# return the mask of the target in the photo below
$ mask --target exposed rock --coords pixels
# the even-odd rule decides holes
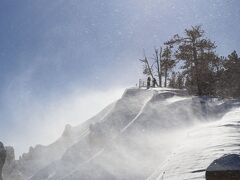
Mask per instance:
[[[71,134],[72,126],[69,124],[68,123],[65,127],[65,128],[62,135],[63,137],[67,137],[71,136]]]
[[[0,142],[0,180],[2,180],[2,171],[6,158],[6,151],[2,142]]]
[[[8,162],[9,163],[13,162],[15,159],[15,155],[14,148],[10,146],[7,146],[5,147],[7,155],[6,158],[6,164]]]
[[[9,146],[7,146],[6,148],[5,146],[6,152],[6,158],[5,163],[3,167],[3,177],[6,177],[7,176],[12,172],[16,165],[15,162],[15,157],[14,148]]]
[[[240,178],[240,156],[236,154],[232,154],[228,155],[225,155],[213,161],[207,169],[206,172],[206,180],[239,180]]]
[[[17,161],[15,159],[15,155],[14,148],[10,146],[7,146],[5,147],[6,151],[6,158],[5,163],[3,167],[3,179],[6,180],[24,180],[24,176],[23,178],[21,171],[20,173],[18,166],[17,165]]]

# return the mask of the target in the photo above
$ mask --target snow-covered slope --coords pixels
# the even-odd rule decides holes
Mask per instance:
[[[126,90],[122,98],[94,118],[77,127],[73,127],[67,126],[61,138],[53,144],[47,147],[45,152],[37,156],[34,153],[28,153],[28,158],[31,154],[34,161],[19,160],[18,171],[25,174],[23,178],[33,180],[57,180],[61,179],[68,180],[93,180],[97,179],[104,180],[109,180],[162,179],[160,178],[177,179],[204,178],[204,170],[210,163],[215,158],[222,154],[232,152],[228,149],[235,149],[237,142],[237,130],[233,127],[237,127],[239,115],[237,110],[231,109],[240,105],[236,101],[230,100],[219,100],[215,98],[197,97],[187,96],[186,91],[160,88],[151,89],[149,90],[132,88]],[[45,163],[38,166],[36,162],[41,161]],[[58,149],[60,143],[62,148]]]
[[[240,108],[231,111],[224,115],[221,120],[205,124],[199,125],[190,129],[185,132],[185,137],[180,140],[179,146],[173,149],[172,152],[167,154],[165,161],[159,164],[159,166],[151,176],[149,176],[148,180],[162,180],[160,179],[168,180],[166,179],[173,180],[185,179],[192,180],[200,180],[205,179],[205,172],[206,168],[210,165],[212,161],[226,154],[240,154],[240,142],[239,144],[240,137]]]

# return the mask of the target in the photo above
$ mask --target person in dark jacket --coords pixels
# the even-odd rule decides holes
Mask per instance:
[[[151,88],[150,87],[151,78],[149,76],[147,79],[147,89]]]
[[[2,178],[2,169],[4,165],[6,157],[6,151],[2,142],[0,142],[0,180],[4,180]]]
[[[154,79],[153,77],[152,86],[153,87],[155,87],[157,82],[156,81],[155,77]]]

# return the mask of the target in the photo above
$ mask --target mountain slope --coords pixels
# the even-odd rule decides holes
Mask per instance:
[[[9,153],[8,157],[12,160],[4,164],[3,174],[4,180],[13,180],[15,179],[20,180],[24,180],[31,176],[38,171],[53,162],[61,158],[62,156],[68,148],[80,140],[80,139],[85,137],[89,132],[89,124],[98,122],[99,121],[110,112],[113,107],[114,107],[115,103],[112,103],[105,108],[95,116],[91,118],[85,122],[76,127],[71,127],[70,125],[66,125],[65,129],[61,137],[51,144],[47,146],[39,145],[35,147],[30,147],[28,153],[24,153],[19,159],[20,160],[15,160],[13,147]]]
[[[146,179],[154,172],[160,163],[165,161],[170,152],[179,147],[180,140],[185,140],[186,132],[193,127],[197,127],[203,123],[208,123],[219,119],[234,105],[232,101],[224,101],[211,98],[200,98],[187,96],[185,91],[164,89],[147,90],[135,89],[128,89],[112,110],[101,122],[90,125],[90,134],[69,148],[60,160],[54,162],[34,175],[31,179],[47,179],[51,180],[58,179],[67,179],[71,180],[76,179]]]
[[[73,127],[67,126],[60,140],[63,149],[58,149],[56,143],[45,148],[49,149],[39,157],[32,154],[35,160],[43,159],[56,152],[57,156],[49,159],[45,165],[37,166],[35,163],[32,170],[30,167],[34,161],[30,161],[23,165],[18,165],[20,173],[25,172],[25,179],[34,180],[57,180],[61,179],[68,180],[83,179],[90,180],[110,180],[114,179],[118,180],[153,179],[161,179],[163,175],[170,179],[180,176],[203,178],[203,170],[208,162],[221,153],[211,156],[204,156],[208,149],[212,148],[211,144],[217,143],[213,153],[219,149],[220,152],[225,153],[215,137],[222,133],[225,139],[230,135],[235,136],[234,131],[225,131],[228,126],[223,125],[224,129],[217,123],[225,122],[224,119],[233,107],[239,107],[239,102],[232,100],[222,100],[214,98],[188,96],[185,90],[158,88],[147,90],[134,88],[130,88],[125,91],[122,97],[105,111],[94,118],[77,127]],[[229,143],[234,148],[234,139],[226,139],[225,143]],[[201,159],[202,157],[208,159],[202,163]],[[198,153],[199,149],[203,154]],[[195,139],[201,143],[199,145]],[[25,168],[23,172],[21,166]],[[64,138],[66,142],[63,143]]]

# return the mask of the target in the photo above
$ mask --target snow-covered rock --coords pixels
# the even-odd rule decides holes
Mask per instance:
[[[207,171],[226,171],[230,170],[234,171],[236,170],[240,170],[240,155],[236,154],[228,154],[223,156],[218,159],[214,160],[210,165],[209,167],[208,165]]]
[[[208,167],[206,171],[206,180],[238,180],[240,177],[240,155],[238,154],[227,154],[213,161]]]

